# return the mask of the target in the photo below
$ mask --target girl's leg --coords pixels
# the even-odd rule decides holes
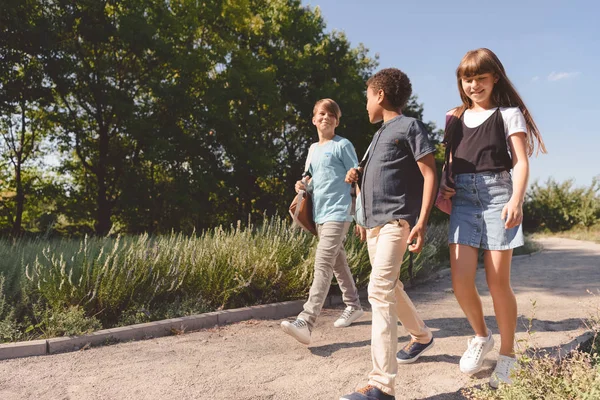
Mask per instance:
[[[498,327],[501,337],[500,355],[514,357],[514,342],[517,320],[517,308],[516,299],[510,283],[510,276],[512,253],[512,249],[498,251],[494,250],[484,251],[484,263],[486,271],[486,277],[488,285],[493,302]]]
[[[481,300],[475,284],[476,271],[477,265],[478,249],[470,246],[458,244],[450,244],[450,258],[452,282],[455,296],[459,304],[467,318],[476,335],[482,337],[488,337],[488,332],[484,318]]]

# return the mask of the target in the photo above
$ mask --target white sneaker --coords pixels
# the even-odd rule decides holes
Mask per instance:
[[[350,326],[350,325],[364,314],[364,312],[362,309],[358,309],[348,306],[342,313],[340,317],[334,322],[334,327],[346,327]]]
[[[494,371],[491,376],[489,382],[490,386],[497,389],[500,382],[507,384],[512,384],[511,374],[518,366],[516,358],[500,355]]]
[[[284,332],[290,335],[300,342],[307,345],[310,343],[311,337],[311,333],[306,321],[300,318],[299,318],[292,322],[288,321],[284,321],[280,324]]]
[[[461,358],[459,363],[461,372],[468,374],[474,374],[481,370],[483,363],[486,354],[494,348],[494,340],[490,329],[487,337],[485,338],[475,336],[468,341],[468,348]]]

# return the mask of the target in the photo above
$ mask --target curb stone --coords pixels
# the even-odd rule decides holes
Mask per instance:
[[[47,354],[47,340],[36,340],[34,341],[29,341],[19,342],[4,344],[0,345],[0,360],[2,360],[20,357],[38,356]]]
[[[298,314],[302,309],[304,300],[297,300],[207,313],[176,318],[102,330],[80,336],[62,337],[40,340],[0,344],[0,360],[15,358],[52,354],[79,350],[94,346],[117,342],[121,342],[166,336],[218,326],[250,319],[279,319]]]

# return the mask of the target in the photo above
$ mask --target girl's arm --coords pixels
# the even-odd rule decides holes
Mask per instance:
[[[510,135],[508,141],[510,146],[513,164],[513,193],[511,198],[508,203],[504,206],[502,213],[502,217],[505,221],[505,228],[510,229],[522,223],[523,215],[522,209],[529,176],[529,162],[527,152],[527,146],[526,133],[520,132]]]

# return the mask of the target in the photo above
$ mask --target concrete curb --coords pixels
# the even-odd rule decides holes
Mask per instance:
[[[28,341],[4,344],[0,344],[0,360],[23,357],[35,356],[80,350],[88,347],[112,343],[153,338],[214,327],[250,319],[280,319],[298,314],[302,309],[305,300],[296,300],[283,302],[208,313],[127,326],[102,330],[80,336],[60,337],[43,340]],[[337,299],[332,302],[331,298],[340,296],[330,296],[327,300],[329,305],[338,304]]]
[[[21,357],[38,356],[47,354],[47,340],[36,340],[34,341],[29,341],[19,342],[4,344],[0,345],[0,360]]]

